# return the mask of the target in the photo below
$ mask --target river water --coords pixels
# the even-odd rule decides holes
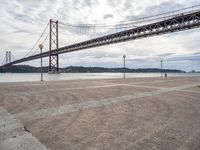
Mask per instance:
[[[53,74],[49,74],[45,73],[44,76],[44,80],[47,81],[65,80],[84,79],[102,79],[119,78],[123,78],[125,74],[121,73],[69,73]],[[40,81],[40,73],[0,73],[0,82],[13,82],[30,81]],[[126,78],[131,78],[148,77],[160,77],[160,73],[126,73]],[[188,76],[200,76],[200,73],[168,73],[168,76],[175,76],[179,77]]]

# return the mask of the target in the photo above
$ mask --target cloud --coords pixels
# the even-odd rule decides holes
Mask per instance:
[[[111,14],[107,14],[103,17],[105,21],[111,19],[113,19],[115,17]]]
[[[194,53],[194,55],[200,55],[200,52],[196,52],[198,53]]]
[[[158,56],[165,57],[170,56],[176,54],[174,53],[166,53],[157,55]]]
[[[148,12],[152,13],[150,14],[152,15],[156,15],[162,12],[164,13],[167,12],[172,12],[181,8],[184,8],[185,6],[185,4],[177,2],[178,1],[165,1],[159,4],[160,5],[150,6],[152,7],[147,7],[144,12],[145,12],[145,14]]]
[[[32,47],[37,40],[50,18],[61,21],[62,22],[74,24],[108,24],[130,20],[134,20],[141,17],[153,15],[198,4],[198,0],[181,0],[177,1],[167,0],[113,0],[113,4],[109,1],[105,0],[43,0],[38,1],[36,0],[9,0],[9,1],[0,1],[0,19],[1,23],[0,26],[1,30],[0,41],[0,61],[4,58],[6,50],[11,50],[14,55],[18,58],[23,57]],[[199,68],[196,64],[199,57],[194,55],[199,55],[199,41],[200,33],[199,29],[191,30],[154,37],[106,46],[60,55],[60,66],[72,65],[107,66],[113,67],[121,65],[122,57],[123,53],[127,55],[127,60],[130,59],[127,65],[131,67],[159,67],[159,59],[167,59],[171,61],[177,61],[176,65],[167,64],[170,66],[168,67],[183,68],[185,65],[185,70],[189,70]],[[60,41],[59,45],[63,46],[90,39],[103,34],[107,34],[118,31],[117,29],[95,29],[89,30],[85,27],[81,28],[72,28],[64,26],[59,26],[59,35]],[[38,65],[40,63],[36,60],[24,64]],[[44,50],[48,50],[49,45],[47,39]],[[183,65],[178,62],[183,61],[188,64]],[[48,59],[46,59],[46,65],[48,65]],[[48,33],[48,30],[45,34],[45,37]]]
[[[200,60],[200,56],[188,55],[190,56],[181,56],[173,57],[166,60],[169,61],[193,61],[191,62],[195,61],[199,61]]]

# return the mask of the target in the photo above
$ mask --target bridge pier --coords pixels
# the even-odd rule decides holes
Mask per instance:
[[[55,74],[59,73],[59,62],[58,49],[59,45],[58,36],[58,21],[53,21],[51,18],[50,21],[50,31],[49,46],[49,74]],[[52,51],[52,50],[57,50],[53,52]]]

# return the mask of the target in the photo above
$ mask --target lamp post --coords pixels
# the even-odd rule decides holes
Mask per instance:
[[[43,68],[42,55],[42,50],[44,46],[42,45],[44,44],[39,44],[40,51],[41,57],[41,83],[43,80]]]
[[[126,55],[123,55],[123,64],[124,76],[124,80],[126,78],[125,73],[125,63]]]
[[[161,60],[161,77],[163,77],[163,60]]]

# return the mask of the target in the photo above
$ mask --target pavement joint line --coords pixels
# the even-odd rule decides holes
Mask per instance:
[[[139,84],[152,83],[159,83],[172,81],[176,81],[179,80],[177,81],[184,80],[184,78],[179,79],[181,78],[174,79],[170,79],[170,80],[167,78],[159,78],[161,79],[150,81],[141,81],[143,82],[139,81],[140,82],[136,81],[136,82],[132,84],[136,85],[134,84]],[[105,82],[96,81],[94,82],[101,83],[106,83],[104,84],[114,83],[112,82],[107,82],[103,81]],[[129,79],[129,78],[128,77],[128,79]],[[131,79],[131,78],[130,77],[130,79]],[[166,79],[166,80],[165,81],[165,79]]]
[[[123,86],[138,87],[152,88],[157,89],[162,89],[159,87],[147,86],[143,86],[135,84],[106,84],[108,85],[96,86],[81,87],[77,88],[65,88],[54,90],[56,89],[50,89],[39,91],[34,91],[28,92],[29,94],[40,93],[54,91],[62,91],[71,90],[75,90],[90,89],[103,88],[110,87]],[[12,92],[13,93],[2,93],[3,96],[3,94],[8,95],[14,95],[16,94]],[[16,93],[20,93],[20,92],[16,92]],[[21,92],[21,93],[25,93],[23,92]]]
[[[47,81],[45,79],[43,83],[42,81],[42,85],[40,81],[24,81],[20,82],[22,81],[18,82],[0,82],[0,83],[5,84],[2,86],[10,87],[15,86],[13,87],[18,86],[26,86],[28,82],[28,85],[34,86],[49,85],[56,85],[54,86],[62,84],[65,85],[68,81],[72,81],[74,83],[79,83],[81,81],[90,81],[94,83],[97,82],[99,83],[100,82],[95,80],[106,80],[104,79],[76,79],[74,80],[54,80],[50,81],[52,80]]]
[[[164,87],[160,87],[150,86],[146,86],[145,84],[145,86],[138,84],[126,84],[120,83],[122,84],[113,84],[113,86],[123,86],[136,87],[150,88],[155,89],[167,89]],[[145,81],[145,83],[146,83],[146,82]]]
[[[118,97],[98,100],[89,101],[73,104],[64,105],[59,107],[43,109],[38,110],[29,112],[23,112],[15,114],[13,114],[13,117],[17,118],[20,120],[25,121],[29,121],[37,119],[44,118],[49,116],[53,116],[60,115],[65,113],[69,113],[76,112],[81,110],[85,110],[93,108],[95,108],[108,105],[115,103],[120,103],[133,100],[140,98],[158,95],[169,92],[177,90],[180,90],[195,86],[198,84],[189,84],[191,85],[187,85],[176,87],[170,88],[157,90],[150,92],[136,93],[138,94],[132,95],[126,95]]]
[[[139,84],[152,83],[160,83],[164,82],[177,80],[178,79],[175,79],[171,80],[159,80],[151,82],[139,82],[130,84],[116,83],[104,82],[94,81],[98,83],[104,83],[108,85],[95,86],[81,87],[76,88],[78,87],[72,88],[66,88],[58,89],[57,91],[75,90],[90,89],[101,88],[108,87],[123,86],[139,87],[149,88],[158,89],[165,89],[162,87],[146,86],[141,85]],[[47,89],[45,90],[39,91],[35,91],[27,92],[30,94],[39,93],[48,92],[55,91],[55,89]],[[16,94],[13,92],[11,93],[2,93],[2,95],[14,95]],[[21,92],[17,92],[15,93],[20,93]],[[22,93],[24,93],[23,91]]]
[[[186,90],[179,90],[177,91],[186,92],[195,93],[199,94],[200,92],[200,91],[196,91]]]
[[[2,136],[1,135],[0,142],[0,150],[47,150],[45,146],[39,142],[36,138],[32,136],[32,134],[27,132],[24,130],[16,130],[18,129],[22,129],[23,127],[20,122],[20,121],[15,118],[9,113],[8,113],[6,109],[0,106],[0,113],[1,111],[0,118],[0,132]]]
[[[150,86],[146,86],[135,84],[121,84],[125,86],[136,87],[141,87],[145,88],[158,89],[167,89],[163,87],[158,87]]]
[[[56,89],[49,89],[38,91],[31,91],[26,93],[32,94],[33,92],[33,94],[36,93],[50,92],[53,91],[60,91],[75,90],[90,89],[102,88],[111,87],[119,86],[122,84],[107,84],[109,85],[95,86],[81,87],[69,88],[65,88],[54,90]],[[13,92],[11,93],[2,93],[2,95],[15,95],[15,93]],[[20,92],[15,92],[18,93],[24,93],[24,91]]]
[[[182,79],[175,79],[165,80],[165,78],[164,78],[157,80],[153,81],[149,81],[143,82],[145,81],[139,82],[134,82],[136,83],[133,82],[129,84],[123,83],[119,83],[120,85],[129,86],[136,86],[140,87],[138,86],[147,88],[162,89],[167,89],[165,87],[161,87],[151,86],[146,85],[144,86],[139,84],[153,83],[161,83],[175,81],[179,80],[177,81],[184,80],[184,78]],[[103,83],[108,84],[113,82],[103,82],[95,81],[98,83]]]

